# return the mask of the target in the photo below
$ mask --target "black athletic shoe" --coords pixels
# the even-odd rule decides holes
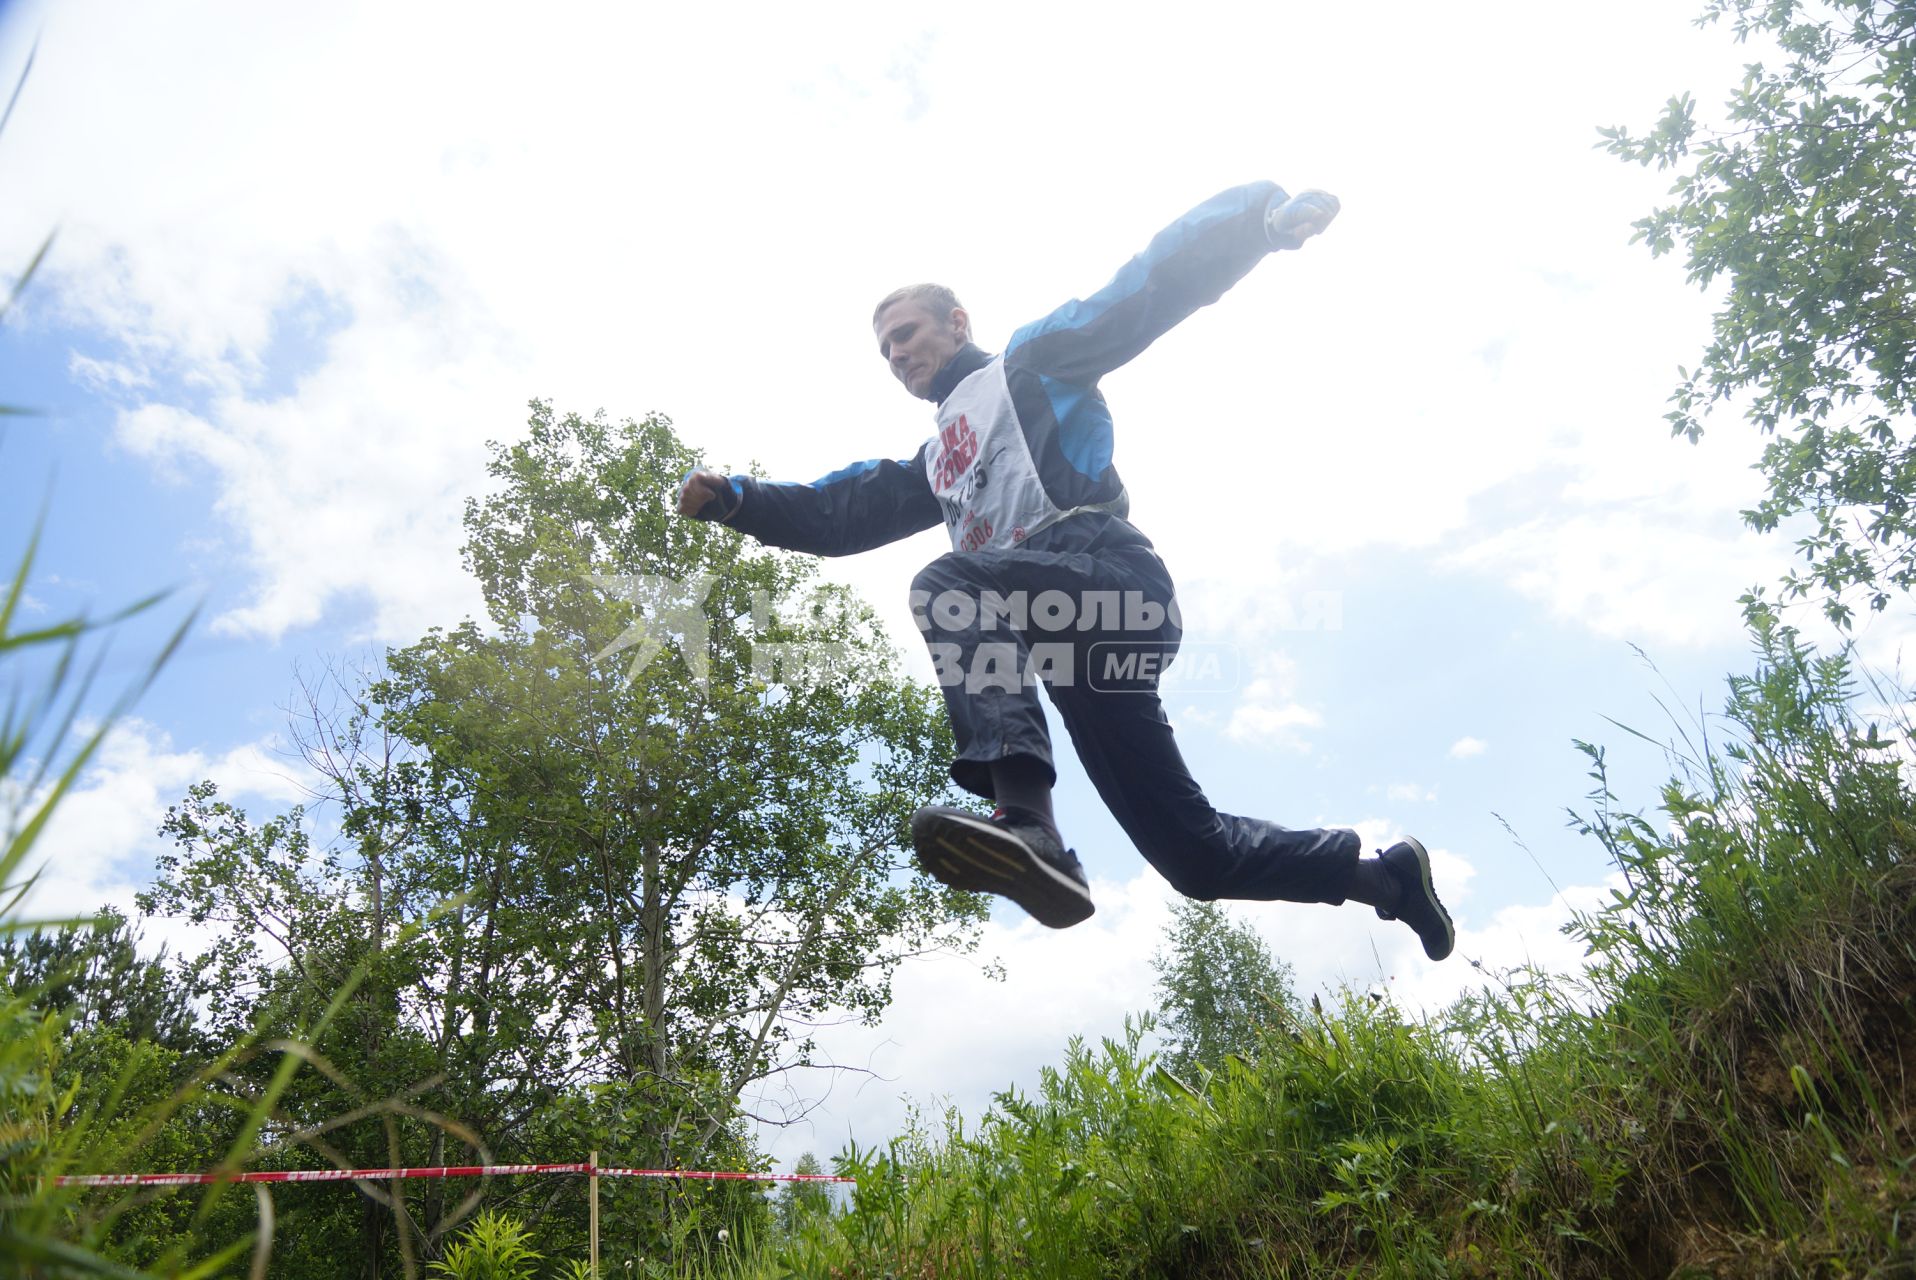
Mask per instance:
[[[1391,871],[1399,885],[1399,901],[1395,912],[1376,907],[1377,915],[1384,920],[1400,919],[1417,933],[1429,958],[1440,962],[1452,952],[1455,940],[1453,922],[1432,887],[1430,858],[1425,848],[1416,838],[1406,837],[1378,855]]]
[[[1075,853],[1065,848],[1057,832],[1043,820],[998,812],[987,818],[965,810],[931,805],[915,812],[911,825],[918,861],[927,873],[955,889],[1005,895],[1045,926],[1062,929],[1080,923],[1095,913],[1086,878]]]

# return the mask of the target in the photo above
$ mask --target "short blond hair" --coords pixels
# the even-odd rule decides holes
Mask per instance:
[[[915,301],[923,304],[942,320],[948,321],[952,309],[963,309],[962,304],[949,287],[932,283],[920,283],[901,287],[888,294],[877,304],[872,316],[874,326],[887,307],[903,301]]]

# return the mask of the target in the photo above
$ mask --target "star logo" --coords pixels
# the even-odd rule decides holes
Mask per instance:
[[[688,668],[703,693],[709,691],[709,629],[701,606],[716,579],[706,574],[685,582],[657,575],[594,575],[590,577],[594,585],[614,596],[638,605],[641,617],[592,658],[596,662],[629,649],[635,650],[627,667],[627,682],[633,680],[675,639]]]

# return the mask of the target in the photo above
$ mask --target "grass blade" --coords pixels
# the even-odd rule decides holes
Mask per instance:
[[[32,278],[40,267],[53,244],[57,235],[57,230],[48,234],[22,274],[16,281],[4,305],[0,305],[0,320],[4,320],[7,314],[16,303]]]
[[[0,133],[4,132],[5,127],[29,77],[37,54],[38,42],[37,37],[30,50],[25,64],[4,112],[0,112]]]

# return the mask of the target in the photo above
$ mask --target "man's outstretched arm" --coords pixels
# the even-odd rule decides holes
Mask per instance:
[[[1306,192],[1293,199],[1273,182],[1259,182],[1227,190],[1197,206],[1162,231],[1103,288],[1086,299],[1074,299],[1012,336],[1004,360],[1066,383],[1089,388],[1103,375],[1127,362],[1194,311],[1217,300],[1274,248],[1295,248],[1335,217],[1337,201],[1322,192]]]
[[[942,515],[919,458],[906,461],[885,459],[858,463],[808,484],[776,483],[700,469],[687,474],[677,495],[680,515],[723,522],[769,545],[819,555],[848,555],[883,545],[942,522]]]

